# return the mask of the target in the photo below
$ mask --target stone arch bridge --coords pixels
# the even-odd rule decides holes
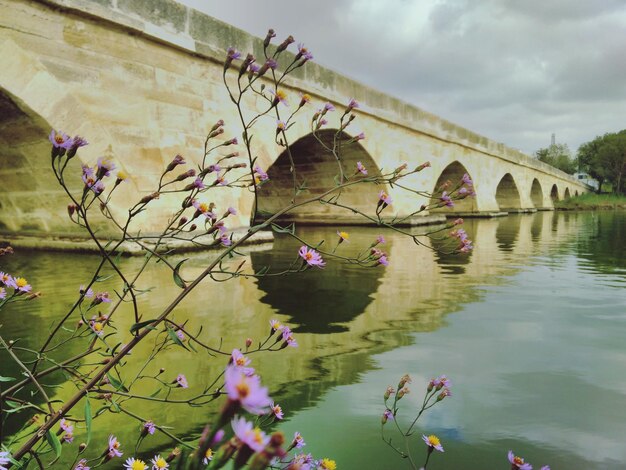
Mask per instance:
[[[113,201],[114,209],[123,213],[129,200],[151,193],[163,167],[179,152],[190,162],[199,162],[206,132],[219,117],[227,122],[227,135],[239,135],[237,115],[222,84],[222,65],[226,47],[233,46],[261,57],[261,40],[171,0],[0,0],[0,153],[0,231],[7,233],[62,235],[74,231],[65,212],[67,201],[50,174],[48,133],[53,128],[84,136],[92,143],[78,154],[83,163],[93,164],[100,155],[110,156],[132,177]],[[420,109],[358,83],[312,62],[297,71],[287,85],[291,106],[297,106],[300,93],[308,93],[314,98],[310,113],[327,101],[340,107],[355,97],[361,104],[357,119],[348,129],[348,137],[365,131],[367,138],[347,148],[345,165],[351,167],[361,160],[372,172],[393,169],[406,162],[412,167],[429,160],[432,167],[412,177],[411,185],[430,192],[446,180],[456,180],[467,172],[475,182],[476,197],[462,201],[451,212],[477,215],[553,209],[553,201],[585,192],[589,189],[568,175],[504,145],[492,141]],[[271,182],[262,188],[257,208],[249,190],[222,191],[214,198],[218,208],[236,206],[240,225],[246,227],[255,208],[260,214],[270,213],[290,198],[291,178],[285,156],[274,140],[275,120],[260,122],[255,136],[259,164],[268,170]],[[331,186],[336,169],[309,130],[310,114],[289,130],[293,155],[311,194]],[[316,205],[292,216],[309,222],[352,221],[350,213],[333,213],[328,206]],[[392,191],[394,202],[386,211],[390,215],[407,215],[428,200],[414,195]],[[162,198],[153,204],[160,209],[140,221],[144,232],[161,226],[169,210],[181,202]],[[376,205],[378,189],[363,185],[355,192],[344,195],[347,201],[370,212]],[[79,191],[82,185],[77,164],[76,179],[69,186]]]

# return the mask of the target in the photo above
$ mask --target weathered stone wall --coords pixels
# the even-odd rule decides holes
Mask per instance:
[[[261,56],[261,41],[231,26],[169,0],[0,0],[0,54],[4,59],[0,74],[0,144],[0,179],[0,230],[14,232],[67,233],[73,230],[64,211],[67,203],[50,175],[47,135],[51,127],[87,137],[92,143],[79,154],[83,162],[93,164],[99,155],[111,156],[132,178],[114,197],[111,206],[123,217],[128,202],[153,191],[160,170],[179,152],[192,162],[200,161],[205,133],[219,117],[227,121],[227,137],[240,134],[237,115],[222,84],[222,61],[228,45]],[[549,189],[556,183],[561,198],[569,187],[571,195],[587,189],[567,175],[518,152],[313,63],[299,69],[288,83],[292,107],[299,101],[298,91],[312,94],[315,104],[290,131],[293,142],[309,134],[310,114],[325,100],[341,106],[354,96],[362,105],[358,118],[349,129],[352,136],[364,130],[367,136],[361,147],[381,169],[391,169],[407,161],[412,166],[430,159],[433,168],[413,177],[412,183],[430,192],[447,166],[458,160],[476,182],[477,196],[466,211],[498,212],[497,187],[506,174],[510,174],[519,192],[519,208],[535,208],[530,191],[535,179],[542,189],[543,207],[553,207]],[[275,120],[269,119],[259,122],[255,139],[259,164],[268,169],[283,150],[274,142]],[[232,204],[239,210],[238,225],[246,226],[253,209],[251,193],[246,190],[218,190],[213,198],[220,210]],[[165,221],[169,209],[179,206],[180,201],[165,196],[152,204],[159,210],[145,215],[136,226],[151,232]],[[412,195],[396,193],[389,213],[409,214],[425,201]],[[370,187],[361,199],[376,202],[376,190]],[[245,103],[246,111],[255,110],[258,103],[251,99]],[[72,187],[80,187],[78,160]]]

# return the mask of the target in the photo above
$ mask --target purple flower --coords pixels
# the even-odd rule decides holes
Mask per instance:
[[[62,438],[62,441],[69,444],[73,442],[74,438],[74,437],[73,433],[68,432],[64,434]]]
[[[382,189],[379,193],[379,205],[384,204],[385,206],[388,205],[392,204],[392,200],[388,194],[383,190]]]
[[[95,298],[93,302],[94,304],[105,303],[110,303],[112,300],[109,296],[108,292],[104,291],[106,292],[101,292],[95,295]]]
[[[251,74],[258,73],[261,67],[257,64],[255,63],[251,63],[249,66],[249,70]]]
[[[247,376],[239,367],[228,366],[225,371],[225,388],[230,401],[239,404],[250,413],[259,415],[264,414],[271,403],[271,401],[267,393],[267,388],[261,386],[260,379],[257,375]]]
[[[228,247],[232,245],[232,241],[228,234],[226,233],[222,233],[222,234],[220,237],[220,242],[223,246]]]
[[[206,188],[206,187],[201,178],[199,177],[195,179],[191,186],[196,189],[202,190]]]
[[[267,173],[257,165],[253,168],[254,172],[254,177],[256,184],[258,184],[269,179],[269,177]]]
[[[241,53],[234,48],[233,47],[229,47],[227,50],[227,56],[231,61],[234,60],[238,59],[241,57]]]
[[[389,409],[386,409],[383,414],[381,420],[382,424],[384,424],[389,420],[393,420],[394,418],[393,412]]]
[[[385,239],[383,235],[378,235],[376,239],[376,244],[385,244]]]
[[[90,470],[90,468],[87,464],[87,460],[85,459],[81,459],[76,465],[74,468],[74,470]]]
[[[0,287],[0,299],[2,299],[6,298],[6,290],[2,287]]]
[[[291,464],[287,469],[309,470],[314,470],[318,468],[317,463],[313,458],[311,454],[306,454],[302,453],[302,454],[295,455],[293,460]]]
[[[175,333],[177,337],[181,342],[185,340],[185,336],[183,331],[179,329],[175,331]]]
[[[542,466],[540,470],[550,470],[550,467],[547,465],[543,466]]]
[[[110,157],[99,157],[97,161],[97,169],[98,167],[97,175],[99,179],[105,176],[110,176],[110,172],[116,168],[116,166]]]
[[[326,265],[321,256],[316,250],[310,249],[304,244],[299,251],[299,256],[310,266],[316,266],[322,268]]]
[[[121,448],[121,444],[120,443],[114,435],[110,435],[108,443],[109,448],[108,449],[108,456],[111,458],[116,457],[120,457],[124,454],[123,453],[120,449]]]
[[[448,207],[452,207],[455,205],[454,204],[447,192],[448,191],[443,191],[442,195],[441,195],[440,199],[444,204],[444,205]]]
[[[358,102],[354,99],[350,99],[350,100],[347,107],[348,107],[348,111],[353,110],[351,109],[359,108],[360,106]]]
[[[156,427],[152,420],[148,421],[143,424],[143,428],[145,431],[146,432],[151,435],[154,435],[156,428]]]
[[[0,273],[0,284],[8,285],[8,283],[12,278],[12,276],[7,273],[1,272]]]
[[[91,298],[94,296],[94,292],[91,288],[87,289],[86,289],[84,285],[81,285],[79,288],[79,293],[82,295],[86,298]]]
[[[508,453],[508,459],[511,464],[512,464],[512,468],[516,468],[522,470],[532,470],[532,466],[528,463],[525,463],[523,458],[518,456],[515,456],[512,450],[511,449]]]
[[[362,132],[356,136],[355,137],[354,139],[357,141],[365,139],[365,134],[366,133]]]
[[[331,111],[335,111],[335,109],[334,105],[329,102],[328,102],[324,104],[323,110],[324,112]]]
[[[293,335],[289,327],[284,327],[282,331],[282,338],[284,341],[283,347],[289,346],[292,347],[298,347],[298,345],[296,341],[293,337]]]
[[[284,414],[281,406],[272,402],[270,406],[271,411],[274,416],[276,420],[282,420],[284,416]]]
[[[466,173],[465,173],[462,178],[462,183],[468,186],[473,186],[473,182],[469,175]]]
[[[365,167],[362,163],[363,162],[358,161],[356,165],[357,167],[357,171],[363,174],[363,175],[367,175],[368,173],[367,169]]]
[[[179,374],[176,378],[174,383],[176,383],[178,387],[183,388],[188,388],[188,383],[186,378],[184,374]]]
[[[387,257],[384,253],[383,255],[378,258],[378,264],[385,266],[388,266],[389,264]]]
[[[272,104],[274,106],[278,105],[278,103],[281,103],[286,106],[288,105],[286,97],[286,93],[282,90],[270,90],[270,92],[274,97]]]
[[[444,450],[442,446],[438,437],[434,435],[430,435],[430,436],[423,435],[422,438],[426,444],[429,448],[429,451],[432,451],[432,449],[438,450],[440,452],[444,452]]]
[[[10,277],[6,283],[7,287],[11,287],[17,291],[22,292],[30,292],[32,288],[28,283],[27,279],[20,277]]]
[[[8,465],[10,463],[9,452],[0,452],[0,469],[2,470],[6,470],[5,464],[6,465]]]
[[[272,333],[276,331],[280,331],[286,327],[277,320],[270,320],[270,324],[272,331]]]
[[[302,436],[299,432],[295,431],[294,436],[291,446],[293,448],[301,449],[302,447],[306,446],[306,444]]]
[[[60,422],[60,428],[65,432],[69,433],[73,433],[73,425],[69,422],[63,418]]]
[[[71,137],[61,131],[57,131],[53,129],[49,135],[49,139],[53,146],[58,149],[62,148],[63,149],[70,149],[72,145],[73,141]]]
[[[231,423],[235,436],[245,445],[246,445],[255,452],[261,452],[269,442],[270,438],[257,427],[253,427],[252,423],[245,420],[245,418],[239,418],[237,419],[233,419]]]

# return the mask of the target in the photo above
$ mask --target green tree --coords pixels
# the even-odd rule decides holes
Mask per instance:
[[[600,182],[600,186],[605,181],[611,182],[616,193],[624,193],[626,188],[625,180],[626,178],[626,129],[615,133],[608,133],[602,136],[599,136],[589,142],[582,144],[578,150],[578,157],[579,167],[584,168],[589,174]]]
[[[540,149],[535,152],[535,156],[541,161],[546,163],[569,174],[573,174],[576,170],[576,164],[567,145],[568,144],[551,144],[549,147]]]

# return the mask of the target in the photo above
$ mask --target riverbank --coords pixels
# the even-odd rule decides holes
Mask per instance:
[[[555,202],[555,210],[603,210],[626,209],[626,196],[613,194],[604,194],[589,193]]]

